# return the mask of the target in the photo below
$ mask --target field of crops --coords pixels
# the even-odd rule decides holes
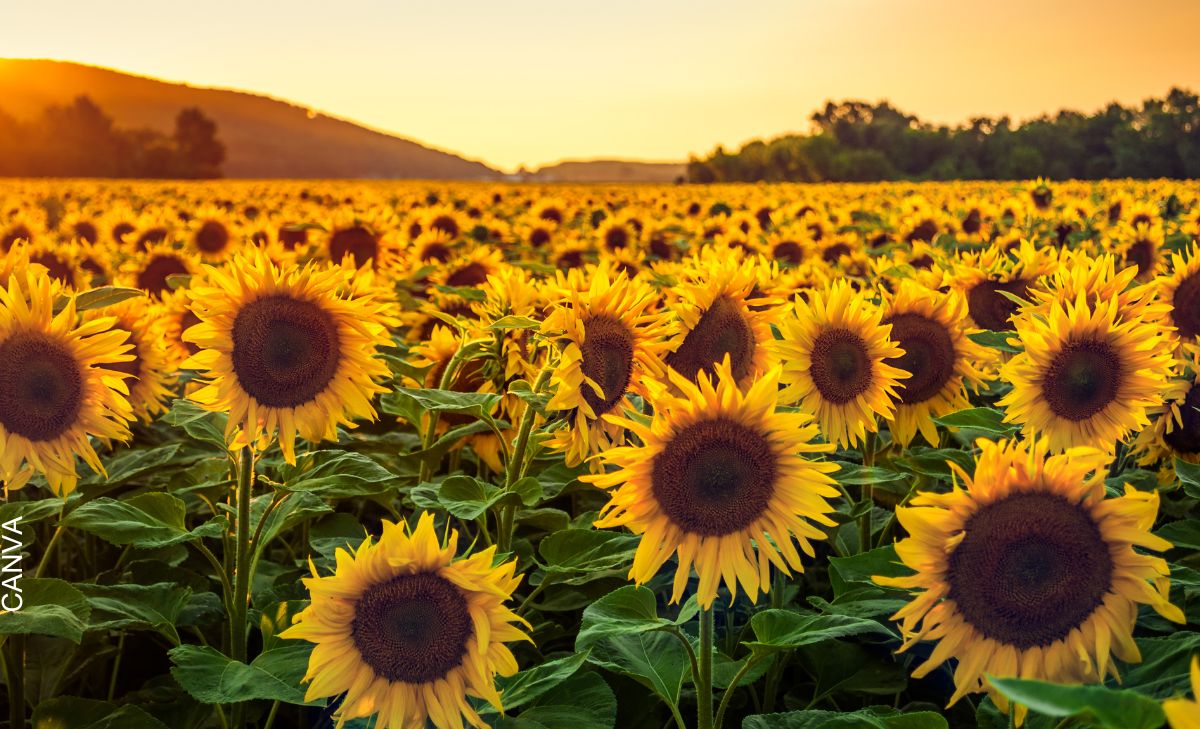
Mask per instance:
[[[281,729],[285,727],[583,729],[1058,727],[1199,727],[1200,637],[1200,311],[1200,183],[1162,182],[567,187],[486,184],[285,182],[131,183],[0,181],[0,608],[8,729]]]

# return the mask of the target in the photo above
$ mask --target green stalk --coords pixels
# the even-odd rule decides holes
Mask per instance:
[[[449,390],[457,376],[459,367],[465,355],[467,346],[470,342],[463,341],[444,369],[437,386],[440,390]],[[435,411],[427,413],[427,425],[422,440],[422,450],[427,450],[432,447],[436,439],[436,433],[440,414]],[[426,482],[431,478],[434,465],[426,456],[421,462],[419,476],[419,482]]]
[[[531,433],[537,416],[536,409],[527,403],[519,428],[513,451],[506,466],[505,491],[509,491],[525,474],[525,458]],[[513,526],[517,506],[512,506],[501,507],[499,533],[497,542],[499,551],[506,552],[511,549]],[[533,387],[533,393],[539,393],[550,378],[551,370],[547,365],[540,373]]]
[[[26,729],[25,704],[24,658],[25,654],[25,635],[12,635],[3,647],[3,660],[5,671],[5,676],[9,697],[9,728],[14,729]]]
[[[744,675],[758,663],[759,659],[762,654],[756,655],[748,656],[746,662],[736,674],[723,694],[718,707],[714,725],[714,729],[720,729],[723,725],[723,720],[730,700]]]
[[[711,607],[700,610],[700,639],[698,661],[698,676],[694,676],[697,696],[697,729],[714,729],[713,716],[712,656],[713,650],[714,616]]]
[[[251,550],[250,525],[251,515],[250,503],[254,476],[254,456],[250,447],[246,446],[242,450],[238,473],[236,500],[237,515],[236,528],[236,556],[234,568],[234,588],[233,607],[234,613],[231,617],[231,657],[238,662],[248,663],[248,614]],[[245,704],[239,703],[232,707],[232,729],[241,729],[244,725]]]
[[[860,552],[870,551],[873,527],[874,487],[870,484],[862,484],[862,501],[866,506],[865,512],[860,518],[859,524],[860,538]],[[863,448],[863,457],[864,467],[869,468],[873,467],[876,443],[876,434],[868,431]]]

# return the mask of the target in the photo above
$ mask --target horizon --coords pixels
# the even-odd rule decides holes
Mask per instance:
[[[1134,9],[1114,0],[1092,3],[1079,15],[1068,2],[1040,11],[1032,0],[1020,0],[1000,10],[962,8],[945,0],[924,0],[900,9],[883,0],[793,2],[753,0],[751,10],[726,19],[712,1],[690,6],[676,0],[642,9],[627,1],[618,12],[578,8],[558,9],[542,1],[527,0],[508,10],[475,4],[460,22],[463,43],[445,44],[446,8],[413,5],[404,9],[362,0],[329,17],[319,5],[300,5],[285,19],[221,0],[205,14],[177,8],[148,14],[137,0],[117,0],[118,9],[73,8],[59,0],[15,10],[5,48],[7,57],[72,62],[173,83],[265,96],[484,163],[505,173],[576,161],[679,163],[721,147],[733,151],[750,141],[809,131],[810,115],[831,100],[885,101],[932,124],[954,126],[977,116],[1010,117],[1015,123],[1067,109],[1091,113],[1113,102],[1131,106],[1175,87],[1200,88],[1200,54],[1190,53],[1189,31],[1200,21],[1200,3],[1154,0]],[[135,18],[139,44],[110,30],[115,18]],[[402,27],[405,42],[384,49],[376,36],[388,27]],[[278,52],[293,41],[320,53]],[[225,9],[248,17],[238,23],[223,22]],[[389,22],[400,10],[409,11],[399,26]],[[412,70],[400,84],[396,68]],[[357,16],[379,18],[372,24],[358,23]],[[445,53],[431,52],[436,35]],[[52,37],[42,31],[52,21],[56,27]],[[280,34],[262,34],[274,22]],[[378,93],[395,82],[396,93]]]

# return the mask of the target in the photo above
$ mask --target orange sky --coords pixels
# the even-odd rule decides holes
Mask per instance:
[[[124,0],[85,4],[74,0],[41,0],[6,6],[0,34],[0,55],[79,61],[187,83],[244,89],[280,97],[510,169],[572,158],[615,157],[669,161],[805,127],[809,115],[828,98],[885,99],[930,121],[955,122],[980,114],[1025,118],[1063,107],[1092,111],[1111,99],[1131,103],[1179,84],[1200,90],[1200,3],[1196,0],[1039,0],[1012,0],[1003,3],[942,0],[748,0],[720,3],[707,0],[612,0],[602,3],[550,0],[424,2],[390,0],[271,3],[220,0],[190,4]]]

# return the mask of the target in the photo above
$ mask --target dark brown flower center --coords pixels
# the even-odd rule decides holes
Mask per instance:
[[[77,221],[72,227],[74,233],[77,238],[90,244],[97,242],[99,235],[97,229],[94,224],[88,221]]]
[[[1143,239],[1134,242],[1127,250],[1125,257],[1126,265],[1136,266],[1138,270],[1137,278],[1144,279],[1153,272],[1153,265],[1156,252],[1154,242]]]
[[[8,253],[18,240],[30,241],[32,238],[31,230],[22,224],[18,224],[7,231],[0,239],[0,249]]]
[[[414,684],[430,683],[444,677],[462,663],[474,634],[473,624],[465,597],[455,585],[434,572],[399,576],[368,588],[356,602],[351,632],[354,643],[363,660],[377,675],[390,681]]]
[[[137,275],[137,286],[148,291],[151,296],[159,296],[170,289],[167,279],[173,275],[187,275],[189,271],[185,263],[176,256],[171,254],[154,255]]]
[[[483,264],[476,262],[472,262],[459,268],[451,273],[447,279],[447,285],[453,287],[478,286],[486,282],[489,271]]]
[[[599,396],[587,383],[582,386],[582,396],[597,417],[612,410],[625,394],[630,384],[633,365],[633,337],[629,330],[622,322],[607,316],[596,316],[584,321],[584,341],[581,347],[582,356],[581,367],[584,375],[599,384],[603,391],[603,396]]]
[[[449,215],[438,215],[430,224],[430,229],[442,231],[452,238],[456,238],[460,232],[460,227],[455,218]]]
[[[330,257],[336,263],[340,263],[347,254],[351,255],[355,266],[359,268],[374,260],[378,253],[378,241],[375,235],[360,224],[352,227],[339,230],[332,235],[329,244]]]
[[[629,233],[623,226],[613,226],[606,231],[604,241],[607,248],[611,250],[623,249],[629,244]]]
[[[931,242],[938,232],[938,225],[933,219],[925,218],[918,223],[905,237],[905,241],[910,243],[919,241],[924,242]]]
[[[1117,397],[1122,378],[1122,368],[1120,359],[1107,342],[1087,340],[1067,344],[1053,360],[1046,372],[1041,393],[1054,415],[1073,421],[1085,420],[1100,412]]]
[[[872,381],[872,366],[867,346],[861,336],[843,327],[824,330],[814,341],[812,349],[810,374],[817,389],[823,399],[835,404],[847,403],[868,390]]]
[[[1171,316],[1173,323],[1177,328],[1180,337],[1186,340],[1194,340],[1200,333],[1200,273],[1193,273],[1185,278],[1180,282],[1173,295]]]
[[[1088,619],[1111,586],[1113,567],[1108,548],[1093,517],[1082,508],[1053,493],[1017,493],[980,508],[965,524],[963,540],[949,556],[947,575],[949,596],[966,621],[985,636],[1022,649],[1048,645],[1063,638]]]
[[[652,488],[655,500],[673,523],[686,532],[708,536],[720,536],[746,529],[765,511],[774,492],[777,469],[776,456],[763,434],[726,418],[696,422],[679,431],[655,458],[652,471]]]
[[[76,423],[83,399],[83,385],[81,365],[66,347],[40,333],[20,331],[0,342],[0,422],[6,430],[34,441],[52,440],[63,434]]]
[[[226,227],[220,222],[213,220],[208,220],[203,223],[195,235],[195,244],[200,251],[210,254],[218,253],[224,250],[229,243],[230,237]]]
[[[279,228],[278,235],[278,240],[286,249],[291,250],[297,246],[307,242],[308,234],[308,229],[298,225],[284,225]]]
[[[1200,387],[1193,384],[1179,408],[1181,423],[1172,423],[1172,429],[1163,436],[1164,441],[1176,452],[1190,455],[1200,453]]]
[[[967,292],[968,310],[971,317],[979,327],[993,331],[1012,331],[1013,327],[1010,320],[1019,308],[1018,304],[1001,293],[1005,292],[1020,297],[1026,296],[1030,281],[1023,279],[1015,279],[1008,282],[985,280],[978,283]]]
[[[774,246],[772,253],[774,258],[779,261],[795,265],[801,263],[803,259],[803,250],[799,243],[788,240],[780,242]]]
[[[154,227],[143,232],[137,239],[136,244],[138,250],[143,250],[152,245],[156,245],[165,241],[168,235],[167,229],[162,227]]]
[[[272,407],[295,407],[310,402],[325,389],[337,371],[340,359],[340,343],[337,324],[329,313],[314,303],[281,294],[258,299],[244,305],[235,320],[232,333],[233,349],[232,353],[233,367],[242,388],[260,404]]]
[[[910,373],[911,377],[903,382],[899,400],[905,404],[915,404],[923,402],[937,395],[954,375],[957,354],[949,332],[942,323],[917,313],[901,313],[883,322],[892,324],[892,338],[904,352],[902,356],[885,360],[888,364]]]
[[[66,261],[53,253],[45,252],[30,257],[31,262],[44,266],[47,270],[49,276],[63,284],[70,285],[74,284],[74,273],[75,269]]]
[[[727,296],[719,296],[700,318],[696,325],[686,336],[677,350],[668,355],[666,363],[682,375],[694,380],[701,371],[712,374],[727,354],[730,358],[733,376],[739,380],[750,374],[757,345],[751,327],[739,305]]]
[[[822,253],[823,260],[829,263],[837,263],[842,256],[851,254],[852,250],[848,244],[844,243],[835,243],[825,248]]]

